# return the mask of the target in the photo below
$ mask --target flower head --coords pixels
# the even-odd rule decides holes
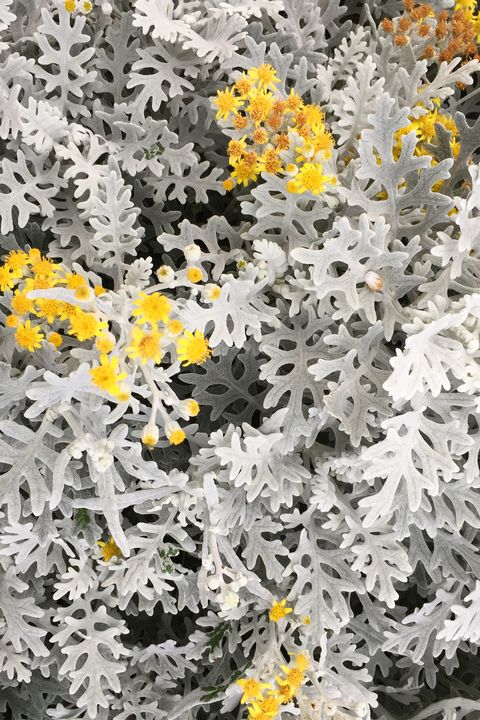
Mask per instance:
[[[233,89],[227,88],[223,91],[218,91],[216,98],[212,101],[217,109],[216,118],[219,119],[227,119],[231,114],[236,112],[243,102],[241,98],[235,96]]]
[[[13,272],[11,272],[9,268],[4,266],[0,266],[0,290],[3,292],[8,289],[12,288],[16,279],[16,278]]]
[[[245,678],[236,681],[236,684],[244,691],[240,701],[241,703],[245,703],[251,700],[255,700],[261,697],[263,690],[272,687],[270,683],[263,683],[253,678]]]
[[[257,67],[251,67],[248,72],[249,77],[253,80],[260,89],[272,88],[274,89],[279,82],[276,71],[270,64],[262,64]]]
[[[207,340],[201,331],[195,329],[195,332],[186,331],[183,337],[177,341],[177,357],[184,366],[188,366],[192,364],[202,364],[210,357],[211,353]]]
[[[334,177],[323,175],[323,166],[319,163],[305,163],[299,170],[294,179],[287,182],[287,191],[294,193],[310,192],[315,195],[324,192],[326,184],[334,182]]]
[[[167,322],[171,308],[171,302],[166,296],[158,292],[150,294],[140,292],[134,303],[136,308],[131,315],[138,318],[138,322],[142,324],[147,323],[154,325],[160,321]]]
[[[130,358],[134,359],[138,358],[142,364],[151,361],[157,364],[161,362],[163,355],[161,348],[161,334],[156,330],[152,330],[151,332],[147,332],[134,325],[131,335],[132,342],[131,346],[127,348],[127,353]]]
[[[28,320],[23,324],[18,325],[15,334],[15,340],[20,347],[32,352],[37,348],[41,347],[41,343],[44,338],[44,336],[38,326],[32,326],[30,320]]]
[[[90,374],[93,384],[97,387],[115,396],[120,392],[119,383],[127,377],[127,373],[120,373],[118,370],[118,357],[114,357],[110,358],[105,355],[100,355],[100,365],[91,369]]]
[[[279,602],[275,600],[270,610],[269,615],[269,619],[274,622],[277,623],[289,613],[293,612],[292,608],[286,606],[286,599],[283,599]]]
[[[102,556],[104,561],[106,562],[110,561],[113,557],[121,557],[122,553],[120,549],[112,537],[110,536],[107,542],[100,541],[96,542],[101,549]]]

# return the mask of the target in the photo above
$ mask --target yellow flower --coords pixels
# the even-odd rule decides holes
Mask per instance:
[[[169,433],[168,437],[170,444],[175,445],[181,444],[185,439],[186,435],[184,431],[180,428],[178,428]]]
[[[285,675],[286,678],[276,677],[276,681],[278,685],[282,686],[289,685],[293,690],[298,690],[304,681],[304,674],[302,670],[297,667],[289,667],[282,664],[281,668]]]
[[[282,703],[287,703],[291,701],[295,696],[296,692],[296,688],[292,687],[287,683],[283,683],[285,684],[279,686],[277,692],[277,697],[279,697]]]
[[[308,125],[308,127],[316,133],[325,130],[324,120],[325,118],[324,114],[318,106],[314,104],[307,104],[309,105],[304,105],[297,115],[297,123],[300,127],[304,124]]]
[[[62,343],[62,337],[58,332],[53,332],[48,335],[47,340],[52,344],[53,344],[56,349],[58,349]]]
[[[275,600],[270,610],[269,615],[269,619],[274,622],[277,623],[289,613],[293,612],[292,608],[286,606],[286,599],[283,599],[279,602]]]
[[[249,710],[249,719],[254,720],[268,720],[275,717],[280,707],[281,700],[272,694],[264,698],[259,702],[254,702]]]
[[[19,318],[17,316],[13,315],[9,315],[6,319],[5,323],[6,327],[8,327],[13,328],[17,326],[19,322]]]
[[[229,178],[223,181],[223,186],[224,188],[227,192],[232,190],[235,186],[235,184],[232,180],[232,179]]]
[[[158,292],[150,294],[140,292],[134,303],[136,308],[131,315],[138,318],[138,322],[142,324],[146,323],[155,324],[160,321],[167,322],[169,314],[171,310],[171,304],[168,298],[164,295]]]
[[[13,296],[11,305],[12,311],[19,315],[24,315],[28,313],[33,310],[33,301],[26,297],[25,293],[17,290]]]
[[[275,174],[279,172],[282,168],[282,163],[277,153],[274,149],[267,149],[263,155],[260,159],[258,166],[259,170],[263,172]]]
[[[50,258],[42,257],[32,264],[32,270],[35,276],[45,277],[49,277],[55,274],[55,270],[60,266],[54,263]]]
[[[173,319],[168,323],[167,328],[169,332],[173,335],[177,335],[181,333],[183,329],[183,325],[181,321],[177,319]]]
[[[248,72],[249,77],[255,82],[260,89],[270,88],[275,89],[275,85],[279,83],[276,71],[270,64],[263,64],[259,66],[250,68]]]
[[[243,159],[237,162],[234,167],[234,171],[232,173],[232,178],[235,178],[237,182],[241,185],[247,186],[250,181],[256,182],[259,173],[259,169],[257,164],[252,167],[251,164]]]
[[[251,95],[249,104],[247,107],[247,111],[255,125],[266,120],[272,109],[274,101],[274,97],[272,93],[264,91],[259,91]]]
[[[114,336],[110,333],[101,333],[97,338],[95,345],[96,349],[102,354],[106,354],[112,351],[115,346],[115,340]]]
[[[122,554],[120,549],[112,537],[110,536],[108,542],[98,541],[97,543],[101,550],[104,561],[106,562],[110,561],[114,557],[121,557]]]
[[[77,289],[82,287],[87,284],[84,278],[80,275],[76,273],[66,273],[64,280],[65,284],[68,289]]]
[[[227,148],[227,153],[231,159],[241,158],[246,148],[246,136],[245,136],[239,140],[235,140],[233,139],[229,141]]]
[[[187,273],[187,277],[189,281],[195,284],[199,282],[202,278],[202,271],[200,268],[192,266],[193,267],[188,268]]]
[[[5,260],[4,266],[15,274],[21,274],[27,263],[28,258],[28,254],[23,251],[11,251]]]
[[[131,396],[130,389],[126,383],[120,383],[116,392],[115,397],[118,402],[125,402],[129,400]]]
[[[8,268],[4,266],[0,266],[0,289],[2,292],[13,287],[15,280],[15,276]]]
[[[69,320],[76,315],[78,308],[72,304],[64,302],[61,302],[59,310],[59,316],[60,320]]]
[[[192,399],[187,401],[187,411],[190,417],[194,417],[198,415],[200,408],[199,404],[196,400]]]
[[[83,8],[84,12],[88,13],[91,11],[92,7],[92,5],[90,1],[89,0],[85,0],[83,3]]]
[[[207,340],[201,331],[195,329],[195,332],[186,331],[184,336],[177,341],[177,357],[184,366],[188,366],[192,364],[202,364],[210,357],[211,353]]]
[[[90,297],[90,288],[86,285],[75,290],[75,297],[80,300],[83,301],[88,300]]]
[[[47,298],[42,298],[35,300],[36,312],[36,316],[42,317],[46,319],[48,323],[52,324],[57,316],[58,316],[61,308],[61,303],[55,299]]]
[[[70,317],[70,326],[68,332],[76,337],[82,342],[92,338],[102,333],[100,332],[108,327],[107,323],[98,319],[97,316],[92,313],[85,312],[77,308],[76,312]]]
[[[319,163],[305,163],[299,170],[294,179],[287,182],[287,192],[297,193],[310,192],[316,195],[324,191],[326,184],[334,182],[334,177],[323,175],[323,166]]]
[[[250,92],[252,88],[252,82],[245,72],[243,72],[241,77],[236,81],[234,85],[234,89],[239,93],[242,98],[246,97]]]
[[[295,662],[296,666],[299,670],[303,672],[307,670],[308,669],[310,665],[310,661],[308,657],[305,653],[300,653],[295,656]]]
[[[215,284],[207,284],[204,289],[204,297],[210,301],[214,301],[220,298],[221,294],[221,287]]]
[[[29,319],[24,324],[20,324],[17,328],[15,335],[15,340],[19,346],[31,352],[40,347],[41,347],[41,342],[45,337],[38,327],[32,327]]]
[[[292,111],[296,111],[300,109],[304,106],[303,102],[301,98],[292,88],[289,95],[286,100],[286,105],[288,110]]]
[[[127,353],[130,358],[134,359],[138,358],[142,364],[152,360],[155,363],[160,363],[163,356],[160,343],[161,339],[161,334],[156,329],[148,333],[136,326],[134,326],[131,333],[132,345],[127,348]]]
[[[74,12],[75,8],[76,10],[76,5],[75,0],[65,0],[64,5],[66,11],[70,13]]]
[[[118,373],[118,357],[114,357],[110,358],[105,355],[100,355],[100,365],[90,370],[90,374],[93,384],[99,388],[115,396],[120,392],[119,382],[127,377],[127,373]]]
[[[241,703],[245,703],[251,700],[258,699],[262,694],[263,689],[271,689],[271,683],[263,683],[253,678],[245,678],[236,681],[236,684],[244,691],[240,701]]]
[[[216,119],[227,119],[232,113],[236,113],[237,110],[243,103],[242,99],[235,96],[232,88],[226,88],[226,90],[217,92],[217,97],[212,101],[217,109]]]
[[[307,615],[302,618],[302,623],[305,625],[310,625],[311,623],[311,617],[308,615]]]

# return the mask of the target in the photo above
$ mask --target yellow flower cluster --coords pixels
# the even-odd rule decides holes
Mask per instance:
[[[459,136],[458,130],[454,120],[450,115],[440,112],[437,107],[418,118],[410,118],[410,123],[406,126],[398,131],[396,135],[398,142],[402,136],[409,133],[415,131],[417,138],[417,144],[415,150],[415,155],[428,155],[430,153],[426,147],[425,143],[431,143],[436,137],[436,124],[442,125],[447,131],[451,133],[450,144],[452,156],[457,157],[460,149]],[[399,145],[396,150],[399,152]],[[437,99],[436,104],[440,103]]]
[[[301,97],[292,89],[287,97],[283,97],[275,90],[279,81],[276,71],[270,64],[249,68],[232,86],[218,92],[212,103],[217,108],[216,119],[228,122],[236,137],[229,141],[227,152],[232,169],[230,177],[224,183],[225,189],[230,190],[237,184],[247,186],[252,182],[256,182],[260,173],[286,176],[286,188],[288,192],[318,194],[325,191],[326,185],[335,183],[335,178],[324,174],[322,162],[330,157],[334,142],[332,135],[326,128],[324,114],[318,105],[304,103]]]
[[[240,702],[248,705],[248,720],[273,720],[279,711],[282,705],[292,702],[300,690],[305,681],[305,673],[310,664],[309,659],[305,653],[299,653],[294,658],[293,663],[280,666],[281,674],[276,675],[272,683],[260,681],[252,677],[241,679],[237,681],[243,692]]]
[[[12,332],[18,349],[35,352],[45,339],[59,349],[69,337],[68,345],[75,346],[75,342],[88,343],[97,358],[90,370],[92,384],[120,403],[129,401],[137,369],[142,372],[152,394],[152,416],[142,439],[147,446],[154,446],[160,437],[154,420],[158,411],[163,416],[167,436],[171,444],[180,444],[185,438],[185,434],[176,421],[172,421],[163,406],[149,368],[161,363],[165,350],[169,351],[172,357],[185,366],[204,363],[212,354],[207,339],[199,330],[187,331],[178,317],[171,317],[179,311],[174,301],[161,292],[138,292],[132,301],[125,326],[119,328],[118,338],[113,334],[110,325],[115,322],[106,315],[108,306],[101,302],[107,291],[101,286],[91,287],[88,278],[69,270],[62,265],[43,255],[35,248],[27,252],[19,250],[11,251],[0,266],[0,290],[8,296],[1,302],[12,311],[6,318],[5,325]],[[196,400],[178,401],[179,413],[184,418],[196,416],[200,409]],[[196,284],[203,278],[203,270],[189,265],[185,273],[187,281]],[[174,405],[176,399],[172,396],[167,404]]]

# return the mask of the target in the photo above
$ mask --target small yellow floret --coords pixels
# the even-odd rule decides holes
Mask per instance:
[[[100,365],[90,370],[90,374],[93,384],[99,388],[115,396],[120,392],[119,382],[127,377],[127,373],[118,373],[118,357],[114,357],[110,358],[105,355],[100,355]]]
[[[112,537],[110,536],[108,542],[98,541],[97,543],[101,550],[102,555],[105,562],[109,561],[114,557],[121,557],[122,553],[120,549]]]
[[[305,163],[300,169],[295,178],[287,182],[287,191],[295,193],[311,192],[312,194],[317,195],[324,191],[327,183],[333,184],[333,178],[323,174],[323,166],[319,163]]]
[[[57,349],[59,348],[62,343],[62,337],[59,333],[55,332],[51,332],[47,337],[48,342],[50,342]]]
[[[269,613],[269,619],[276,623],[293,611],[291,607],[286,607],[286,599],[282,599],[280,602],[274,601]]]
[[[94,289],[94,293],[97,297],[106,293],[106,290],[101,286],[95,286]]]
[[[103,354],[107,354],[112,351],[115,346],[115,342],[111,338],[105,334],[102,334],[97,337],[95,344],[96,349]]]
[[[231,114],[236,112],[238,107],[239,107],[243,104],[242,100],[234,95],[234,91],[230,88],[226,88],[226,90],[217,92],[217,97],[212,101],[217,109],[216,119],[227,119]]]
[[[90,1],[89,0],[85,0],[83,3],[83,8],[84,12],[88,13],[91,11],[92,7],[92,5]]]
[[[187,271],[187,277],[189,281],[195,284],[201,281],[202,277],[202,271],[200,268],[196,267],[190,267]]]
[[[107,327],[107,323],[98,319],[97,316],[92,313],[85,312],[77,308],[77,311],[70,317],[70,326],[68,332],[76,337],[82,342],[99,335]]]
[[[15,340],[19,346],[31,352],[40,347],[41,347],[41,342],[45,337],[38,327],[30,325],[32,321],[28,320],[23,324],[18,325],[15,335]]]
[[[235,186],[235,184],[231,178],[229,178],[223,181],[223,186],[224,188],[227,192],[233,190],[233,189]]]
[[[296,666],[299,670],[303,672],[307,670],[308,669],[310,665],[310,661],[307,655],[303,653],[300,653],[295,656],[295,662]]]
[[[173,335],[177,335],[181,333],[183,329],[183,325],[181,321],[177,319],[173,319],[168,323],[167,327],[169,332]]]
[[[168,437],[170,444],[175,445],[181,444],[185,439],[186,435],[184,431],[183,430],[179,428],[170,433]]]
[[[168,298],[164,295],[158,292],[150,294],[140,292],[134,303],[136,307],[131,315],[138,318],[138,322],[142,324],[146,323],[155,324],[160,321],[167,322],[169,314],[171,310],[171,304]]]
[[[0,290],[3,292],[8,289],[12,288],[16,279],[15,275],[8,268],[4,266],[0,266]]]
[[[191,418],[197,416],[200,410],[200,406],[198,402],[196,400],[192,399],[188,401],[187,411]]]
[[[32,270],[35,276],[38,276],[42,278],[46,278],[54,275],[55,271],[59,266],[50,259],[45,257],[42,257],[32,264]]]
[[[177,357],[184,366],[188,366],[192,364],[202,364],[211,356],[211,349],[209,348],[208,341],[200,330],[195,330],[195,332],[186,331],[184,336],[177,341]]]
[[[19,318],[15,315],[11,315],[6,318],[6,319],[5,323],[7,327],[13,328],[17,326],[19,322]]]
[[[249,76],[258,86],[261,89],[270,87],[274,89],[276,84],[279,82],[276,71],[270,64],[263,64],[259,66],[250,68],[248,72]]]
[[[64,5],[66,11],[70,13],[74,12],[76,8],[76,5],[75,0],[65,0]]]
[[[28,254],[23,251],[11,251],[5,260],[4,264],[6,268],[10,270],[16,274],[21,273],[26,265],[28,260]]]
[[[28,313],[33,310],[33,301],[26,297],[26,294],[17,290],[14,294],[12,300],[11,306],[13,312],[19,315],[24,315]]]
[[[263,689],[269,689],[272,687],[270,683],[263,683],[253,678],[245,678],[236,681],[236,684],[242,689],[243,693],[240,702],[245,703],[260,698],[262,694]]]
[[[161,348],[161,333],[155,330],[150,332],[146,332],[134,325],[131,336],[132,342],[131,346],[127,348],[127,353],[130,358],[135,359],[139,359],[142,364],[152,361],[157,364],[161,362],[163,355]]]

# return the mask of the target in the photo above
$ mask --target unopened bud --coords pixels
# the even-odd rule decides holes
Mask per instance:
[[[201,251],[199,247],[195,243],[191,243],[184,248],[184,254],[187,262],[196,262],[200,259],[201,255]]]
[[[365,276],[365,283],[371,291],[378,291],[382,290],[384,285],[383,280],[380,275],[373,271],[368,271]]]

